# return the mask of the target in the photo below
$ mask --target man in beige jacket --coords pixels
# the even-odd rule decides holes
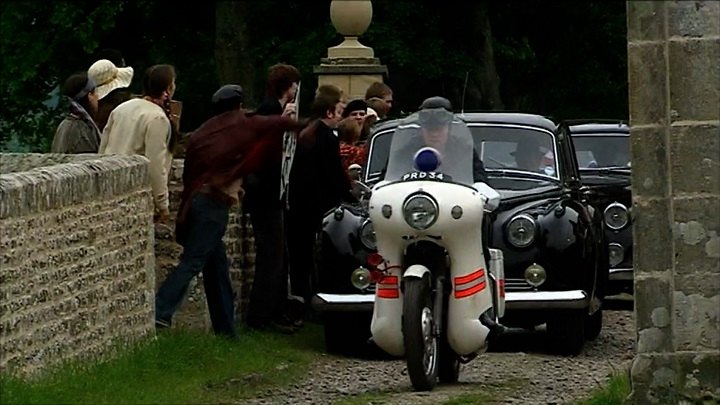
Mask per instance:
[[[175,71],[172,65],[154,65],[147,70],[143,79],[143,97],[132,99],[122,103],[112,111],[102,134],[99,153],[104,154],[138,154],[149,158],[149,172],[155,208],[155,221],[166,224],[170,221],[169,204],[168,179],[172,161],[172,156],[169,146],[172,131],[168,115],[169,105],[175,90]]]

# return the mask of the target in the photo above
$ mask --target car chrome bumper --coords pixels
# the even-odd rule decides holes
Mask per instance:
[[[609,271],[609,281],[633,281],[634,274],[633,272],[633,268],[611,268]]]
[[[316,311],[321,312],[372,312],[375,299],[375,294],[333,294],[319,293],[313,296],[311,303],[312,308]]]
[[[512,310],[521,309],[579,309],[587,307],[590,301],[588,296],[583,290],[572,290],[568,291],[541,291],[507,292],[505,299],[506,309]],[[313,309],[319,312],[351,312],[372,311],[375,299],[375,294],[330,294],[320,293],[313,296],[311,304]]]
[[[568,291],[534,291],[512,292],[506,292],[505,303],[507,310],[513,310],[554,309],[577,309],[586,308],[590,302],[588,295],[582,290],[570,290]]]

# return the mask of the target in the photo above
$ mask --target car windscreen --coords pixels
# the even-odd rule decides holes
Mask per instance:
[[[557,159],[557,147],[553,134],[547,131],[535,128],[511,125],[479,124],[470,124],[475,148],[489,175],[494,173],[502,175],[508,174],[514,177],[519,176],[552,180],[559,180],[559,171]]]
[[[583,134],[581,135],[573,135],[573,141],[575,148],[578,164],[581,169],[586,168],[629,168],[631,164],[630,160],[629,139],[628,135],[598,134]]]

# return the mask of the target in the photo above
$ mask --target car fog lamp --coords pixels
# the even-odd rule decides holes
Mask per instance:
[[[427,195],[421,194],[416,194],[407,199],[403,207],[403,215],[406,222],[409,225],[413,228],[419,230],[424,230],[433,225],[437,218],[438,210],[437,203]]]
[[[371,221],[367,218],[361,227],[360,232],[360,239],[362,243],[367,249],[374,250],[376,249],[376,239],[375,235],[374,228]]]
[[[624,248],[618,243],[610,243],[608,247],[609,263],[610,267],[614,267],[620,264],[624,259],[624,253],[625,255]]]
[[[532,264],[525,269],[524,275],[527,283],[534,287],[537,287],[541,285],[545,282],[547,277],[545,269],[540,265],[536,264]]]
[[[363,290],[370,286],[371,282],[371,274],[369,270],[363,267],[358,267],[351,275],[351,282],[354,287],[360,290]]]
[[[454,219],[458,219],[462,217],[463,213],[462,206],[461,208],[458,204],[451,209],[451,214]]]
[[[627,209],[623,204],[615,202],[607,207],[604,212],[604,216],[605,222],[607,227],[613,230],[619,230],[625,227],[629,222],[629,213]]]
[[[534,242],[536,230],[536,224],[534,219],[530,215],[524,214],[520,214],[513,218],[507,225],[507,237],[509,242],[516,247],[523,248],[529,246]]]

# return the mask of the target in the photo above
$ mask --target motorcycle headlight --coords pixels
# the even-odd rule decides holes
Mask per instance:
[[[367,249],[374,250],[376,249],[376,238],[373,225],[371,221],[368,218],[362,225],[360,229],[360,238],[361,242]]]
[[[629,213],[627,208],[621,203],[616,202],[611,204],[606,208],[604,212],[604,216],[605,222],[607,227],[613,230],[618,230],[624,228],[629,222]]]
[[[530,245],[534,242],[536,230],[536,224],[534,219],[530,215],[524,214],[520,214],[511,219],[507,226],[507,240],[513,245],[520,248],[526,247]]]
[[[428,196],[423,194],[415,194],[406,200],[403,207],[403,215],[406,223],[415,229],[422,230],[429,228],[437,219],[438,207],[436,202]]]

